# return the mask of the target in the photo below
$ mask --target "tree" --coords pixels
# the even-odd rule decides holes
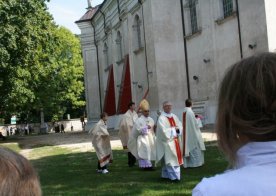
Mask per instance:
[[[49,115],[58,114],[65,110],[64,105],[70,103],[75,107],[84,105],[84,101],[80,100],[80,96],[83,91],[83,72],[79,40],[69,31],[54,24],[52,17],[47,11],[47,7],[44,0],[0,0],[0,95],[0,112],[8,116],[13,113],[19,114],[23,114],[27,117],[43,109]]]

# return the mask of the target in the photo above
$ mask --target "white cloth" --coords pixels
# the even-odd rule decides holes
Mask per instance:
[[[163,178],[167,178],[171,180],[180,180],[181,176],[181,174],[180,167],[178,166],[173,166],[175,167],[169,166],[163,166],[162,169],[161,177]]]
[[[190,107],[186,107],[183,112],[186,113],[186,118],[182,120],[186,120],[186,121],[182,123],[185,124],[185,140],[184,165],[183,165],[185,168],[190,167],[196,167],[200,166],[204,164],[204,157],[203,152],[205,149],[204,141],[203,140],[200,129],[199,127],[194,113]]]
[[[182,124],[179,120],[177,116],[173,114],[168,114],[164,112],[163,111],[158,120],[156,135],[156,144],[157,152],[156,163],[160,161],[163,157],[166,166],[179,166],[179,163],[176,149],[175,140],[174,142],[175,137],[177,137],[179,142],[180,150],[183,150],[181,134],[182,136]],[[176,124],[176,126],[179,130],[180,132],[178,135],[176,132],[176,128],[171,126],[167,117],[173,117]]]
[[[101,167],[105,166],[107,164],[112,161],[113,158],[112,153],[110,141],[110,137],[108,131],[107,132],[107,127],[104,121],[102,120],[100,120],[89,132],[89,134],[92,134],[92,145],[93,145],[97,155]]]
[[[194,188],[193,192],[193,196],[234,196],[275,196],[276,194],[276,140],[271,142],[252,142],[245,145],[238,150],[237,155],[237,163],[235,169],[229,170],[222,174],[220,174],[210,178],[205,178]]]
[[[153,131],[154,125],[154,120],[150,117],[146,117],[142,115],[141,117],[140,117],[135,121],[133,129],[128,142],[128,148],[131,153],[137,158],[135,159],[141,159],[155,161],[156,159],[156,153],[155,136],[154,129]],[[151,128],[152,129],[148,129],[148,124]]]
[[[133,126],[134,123],[138,117],[137,113],[134,111],[128,110],[123,116],[119,124],[119,137],[124,148],[125,149],[127,149],[127,145],[128,143],[129,137],[131,133]]]

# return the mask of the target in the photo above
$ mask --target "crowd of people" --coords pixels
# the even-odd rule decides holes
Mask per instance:
[[[144,170],[153,170],[156,165],[160,162],[162,166],[161,177],[175,181],[180,181],[180,166],[186,167],[198,167],[204,165],[204,154],[205,148],[198,122],[191,108],[193,102],[189,99],[186,100],[186,107],[183,114],[183,125],[176,115],[172,113],[172,103],[168,101],[163,102],[163,111],[158,118],[157,123],[149,116],[150,112],[150,106],[148,101],[143,98],[138,108],[139,114],[135,112],[136,107],[134,102],[130,102],[128,106],[128,111],[123,115],[119,125],[119,135],[123,148],[128,154],[128,162],[129,167],[133,167],[137,161],[140,168]],[[99,162],[98,165],[98,172],[107,173],[107,166],[112,160],[112,153],[109,134],[107,128],[106,122],[108,117],[106,113],[102,113],[100,121],[89,131],[92,135],[92,143],[96,151]]]

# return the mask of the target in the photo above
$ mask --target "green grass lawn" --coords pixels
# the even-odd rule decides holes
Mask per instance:
[[[208,177],[221,172],[226,169],[227,164],[223,157],[214,145],[207,148],[205,155],[205,164],[203,167],[191,169],[182,169],[181,182],[172,182],[160,179],[161,169],[159,165],[155,171],[142,171],[137,166],[130,169],[127,165],[127,155],[121,150],[113,150],[114,159],[114,163],[109,166],[110,173],[106,174],[100,174],[96,173],[97,163],[97,158],[95,152],[75,153],[68,149],[51,146],[38,146],[32,150],[29,155],[32,159],[32,162],[39,174],[43,193],[43,195],[129,195],[191,195],[191,192],[195,185],[204,177]]]

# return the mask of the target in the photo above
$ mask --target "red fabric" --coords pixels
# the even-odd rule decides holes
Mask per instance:
[[[117,113],[121,114],[125,113],[128,109],[128,105],[132,100],[131,84],[130,69],[129,59],[129,55],[126,55],[125,60],[124,68],[123,70],[121,82],[121,87],[119,93],[119,97]]]
[[[183,154],[185,154],[185,147],[186,139],[185,141],[186,135],[186,112],[184,112],[183,115],[183,122],[182,120],[183,124]]]
[[[107,81],[106,92],[104,104],[104,112],[105,112],[110,116],[115,115],[116,113],[116,108],[115,93],[114,80],[113,65],[111,65],[109,71],[108,79]]]
[[[179,165],[182,165],[183,163],[182,155],[179,143],[177,136],[176,138],[174,138],[175,145],[177,154],[178,161]]]
[[[176,136],[174,139],[176,151],[179,165],[182,165],[183,163],[182,155],[178,139]],[[167,118],[169,121],[171,127],[176,127],[176,125],[175,121],[173,117],[167,117]]]

